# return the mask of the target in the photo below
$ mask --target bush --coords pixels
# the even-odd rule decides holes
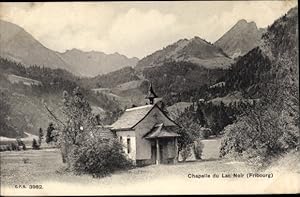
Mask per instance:
[[[207,139],[212,133],[212,132],[210,128],[206,128],[202,127],[200,130],[201,134],[201,137],[205,139]]]
[[[23,158],[23,162],[24,164],[29,163],[29,158]]]
[[[299,130],[295,129],[297,128],[291,124],[291,122],[290,126],[284,118],[287,116],[279,116],[275,113],[271,113],[267,111],[263,112],[267,114],[262,114],[255,116],[251,114],[245,117],[239,118],[238,121],[231,125],[228,125],[224,130],[225,133],[222,140],[220,154],[221,157],[241,157],[245,159],[251,163],[257,164],[262,163],[266,164],[271,159],[283,153],[285,153],[296,148],[299,138]]]
[[[77,86],[71,94],[65,91],[63,94],[63,109],[66,119],[63,128],[60,129],[61,132],[58,136],[58,140],[61,147],[61,150],[63,161],[67,163],[68,169],[76,174],[90,174],[94,177],[103,177],[117,170],[126,169],[132,166],[132,162],[126,158],[122,145],[115,139],[105,139],[101,137],[101,132],[97,125],[97,121],[87,100]]]
[[[220,156],[223,157],[227,156],[228,157],[237,157],[238,155],[242,155],[243,151],[245,151],[250,144],[250,139],[246,133],[250,133],[249,129],[251,129],[245,122],[241,121],[236,122],[236,123],[229,125],[224,128],[224,135],[221,142]]]
[[[182,159],[183,162],[187,160],[186,159],[190,157],[192,154],[192,149],[194,145],[192,144],[190,144],[182,148],[182,150],[180,152]]]
[[[33,139],[32,146],[33,149],[36,150],[40,148],[39,144],[37,143],[36,139]]]
[[[0,145],[0,152],[6,151],[7,149],[7,145]]]
[[[70,163],[70,167],[71,171],[75,172],[75,174],[91,174],[95,177],[102,177],[107,175],[117,170],[126,169],[130,168],[132,166],[132,162],[126,158],[125,154],[124,154],[122,146],[117,140],[113,139],[105,139],[98,137],[94,137],[96,138],[89,139],[84,143],[80,146],[74,146],[68,156],[68,159]]]
[[[20,151],[20,146],[19,148],[18,144],[14,143],[11,143],[10,147],[11,145],[11,150],[15,150]]]
[[[26,150],[27,149],[25,144],[24,142],[22,146],[23,150]]]
[[[6,148],[7,151],[12,151],[12,149],[11,145],[7,145]]]
[[[26,150],[26,146],[24,142],[19,138],[16,139],[16,140],[19,147],[21,146],[23,149],[24,150]]]
[[[204,146],[204,145],[201,141],[199,138],[196,142],[195,140],[194,151],[196,159],[201,159]]]
[[[45,140],[47,144],[53,141],[53,136],[52,132],[55,130],[54,125],[53,123],[50,123],[47,129],[46,138],[46,140]]]

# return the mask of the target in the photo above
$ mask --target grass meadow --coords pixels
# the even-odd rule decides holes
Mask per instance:
[[[207,159],[182,163],[178,163],[173,165],[152,165],[144,167],[135,168],[128,171],[122,171],[116,172],[109,176],[102,178],[93,178],[89,175],[85,175],[77,176],[69,172],[64,171],[65,165],[62,161],[59,149],[42,149],[40,150],[12,151],[1,152],[1,195],[61,195],[65,194],[72,195],[87,194],[85,195],[134,194],[188,194],[203,193],[207,194],[214,193],[230,193],[234,192],[243,193],[263,193],[276,191],[276,187],[271,186],[280,184],[280,188],[284,186],[287,178],[290,183],[289,186],[299,183],[299,172],[296,180],[292,176],[284,177],[282,181],[278,180],[280,174],[274,174],[273,179],[260,178],[256,179],[238,178],[223,178],[221,176],[236,173],[241,173],[245,174],[258,171],[257,166],[250,166],[243,162],[223,159],[214,159],[211,157]],[[212,151],[211,155],[216,153],[214,148],[206,145],[207,149],[203,152],[209,157],[208,151]],[[29,185],[42,185],[42,189],[38,190],[28,189]],[[203,176],[200,178],[190,178],[193,174]],[[213,174],[218,174],[219,178],[212,178]],[[20,186],[27,188],[15,188]]]

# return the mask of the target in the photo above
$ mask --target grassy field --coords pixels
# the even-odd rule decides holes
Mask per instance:
[[[231,178],[220,178],[216,179],[206,177],[202,178],[189,178],[191,174],[204,176],[216,174],[220,175],[225,174],[257,172],[257,168],[251,167],[242,162],[231,161],[227,160],[209,160],[180,163],[173,165],[153,165],[145,167],[132,169],[128,171],[116,172],[110,176],[99,179],[95,179],[88,175],[76,176],[70,173],[61,173],[64,166],[58,149],[43,149],[41,150],[32,150],[16,152],[1,152],[1,194],[10,195],[24,195],[67,194],[71,195],[86,194],[154,194],[158,193],[163,194],[213,193],[229,193],[235,191],[250,193],[254,191],[270,191],[263,189],[272,183],[273,179],[261,179]],[[42,185],[43,190],[32,190],[28,189],[29,184],[35,184]],[[27,189],[16,189],[15,185],[25,185]],[[250,190],[254,186],[257,190]],[[288,181],[292,181],[290,176]]]

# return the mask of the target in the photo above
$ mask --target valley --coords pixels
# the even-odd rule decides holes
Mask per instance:
[[[107,2],[1,3],[0,24],[0,133],[1,195],[22,195],[83,194],[109,195],[164,194],[225,194],[299,192],[299,153],[300,148],[299,85],[298,6],[296,1],[272,1],[246,2],[241,1],[209,2],[195,1],[180,2]]]
[[[298,15],[294,8],[277,20],[266,29],[259,29],[254,22],[240,20],[219,39],[215,43],[211,43],[197,36],[190,39],[181,39],[140,59],[127,57],[116,53],[110,55],[94,51],[86,52],[76,49],[69,50],[64,53],[59,53],[46,48],[22,28],[1,20],[1,27],[0,80],[0,87],[3,95],[1,104],[6,111],[2,114],[1,136],[10,138],[23,137],[25,133],[38,134],[39,127],[45,131],[50,123],[57,122],[56,119],[64,120],[63,108],[63,94],[72,92],[75,87],[79,87],[90,104],[94,115],[98,117],[103,125],[108,125],[114,122],[126,109],[147,104],[145,98],[150,84],[152,84],[164,111],[170,115],[174,120],[180,122],[184,117],[194,121],[202,127],[210,131],[210,135],[223,135],[228,125],[234,125],[249,110],[261,105],[268,105],[271,99],[275,100],[276,92],[278,88],[277,81],[285,80],[287,76],[297,81],[294,74],[297,69],[294,63],[296,55],[295,43],[296,35],[295,19]],[[289,68],[283,68],[284,61],[288,62]],[[289,88],[292,83],[286,81]],[[28,52],[24,51],[33,45]],[[293,94],[298,92],[292,88]],[[41,58],[47,56],[47,61]],[[18,39],[14,40],[15,35]]]

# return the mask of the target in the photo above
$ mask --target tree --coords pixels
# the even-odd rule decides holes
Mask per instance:
[[[203,127],[207,124],[205,118],[203,111],[202,113],[202,108],[203,104],[199,103],[197,103],[196,117],[197,117],[199,124]]]
[[[242,112],[235,123],[225,128],[225,134],[221,148],[221,156],[227,156],[233,154],[238,154],[238,155],[253,159],[255,161],[259,159],[258,163],[266,163],[278,155],[294,149],[299,148],[300,144],[299,121],[299,86],[297,76],[291,72],[287,72],[287,68],[292,64],[289,60],[289,58],[281,58],[273,64],[278,68],[273,70],[276,72],[276,78],[265,83],[265,87],[261,91],[262,96],[259,102],[252,106],[241,103],[239,107]]]
[[[0,91],[0,135],[2,136],[13,137],[16,132],[15,129],[8,124],[8,119],[10,108],[9,102],[9,98],[6,93],[1,90]]]
[[[39,128],[39,136],[38,141],[39,145],[41,145],[43,137],[44,136],[42,128]]]
[[[24,142],[18,137],[16,139],[18,146],[22,146],[23,150],[26,150],[26,146]]]
[[[9,145],[11,146],[11,150],[15,150],[20,151],[20,148],[17,143],[13,142]]]
[[[3,127],[6,125],[6,118],[8,114],[9,111],[8,98],[5,93],[1,91],[0,94],[0,110],[1,108],[0,113],[0,126]]]
[[[202,139],[199,139],[195,141],[194,147],[194,151],[196,159],[202,159],[202,154],[204,146],[204,145],[201,140]]]
[[[178,150],[183,152],[185,156],[184,156],[183,160],[184,159],[188,158],[191,147],[195,140],[199,138],[201,134],[200,133],[201,127],[194,119],[193,113],[191,113],[187,108],[184,113],[179,116],[176,121],[179,124],[180,128],[178,128],[177,133],[181,135],[180,136],[178,139]]]
[[[93,131],[96,129],[97,121],[96,117],[92,114],[92,110],[88,102],[83,95],[79,87],[76,87],[70,96],[68,92],[64,91],[63,96],[64,100],[63,101],[64,105],[63,107],[63,111],[66,118],[60,137],[60,145],[61,143],[63,161],[68,163],[68,155],[72,149],[76,146],[80,146],[84,141],[93,135]]]
[[[97,177],[106,175],[117,169],[122,169],[130,166],[131,162],[128,161],[123,151],[122,145],[116,139],[106,139],[101,137],[100,133],[103,128],[96,127],[97,123],[97,120],[93,114],[90,105],[81,92],[79,88],[75,88],[71,95],[64,91],[64,112],[66,119],[60,135],[60,142],[63,162],[68,163],[68,168],[77,174],[86,173],[92,174],[93,176]]]
[[[215,120],[216,124],[216,127],[214,129],[216,137],[221,131],[222,131],[225,126],[227,126],[227,125],[232,123],[226,111],[226,108],[223,102],[221,101],[219,106],[217,106],[217,110],[216,110],[217,112]]]
[[[127,159],[124,153],[123,147],[118,140],[114,139],[106,139],[101,137],[99,133],[95,133],[94,137],[89,139],[85,141],[84,145],[76,146],[71,150],[69,154],[70,170],[77,174],[90,174],[94,177],[102,177],[107,175],[116,170],[129,169],[132,165],[132,161]]]
[[[168,115],[167,107],[166,106],[165,102],[162,101],[161,104],[160,108],[164,113]]]
[[[50,143],[50,142],[54,141],[53,131],[55,130],[53,123],[50,123],[47,129],[46,139],[46,143]]]
[[[32,144],[32,148],[35,150],[39,149],[40,147],[37,141],[35,140],[37,139],[33,139]]]

